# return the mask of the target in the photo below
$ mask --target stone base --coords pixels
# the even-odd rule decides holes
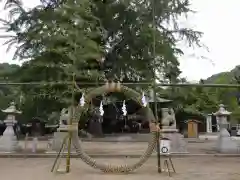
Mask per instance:
[[[0,137],[0,151],[3,152],[12,152],[16,151],[20,149],[20,145],[19,147],[18,142],[16,136],[4,135]]]
[[[232,140],[229,133],[226,129],[222,129],[220,132],[220,133],[217,140],[216,148],[215,150],[220,153],[228,153],[232,154],[233,152],[233,154],[240,153],[239,151],[239,147],[236,141]]]
[[[188,153],[187,148],[187,141],[186,143],[182,134],[178,133],[178,130],[170,131],[169,129],[165,131],[163,128],[162,133],[162,138],[168,138],[171,142],[171,147],[170,152],[173,153]]]
[[[174,133],[178,132],[178,129],[167,128],[163,127],[161,130],[161,133]]]
[[[50,147],[52,151],[56,151],[56,152],[60,151],[63,141],[66,136],[68,136],[68,132],[54,132],[54,136],[51,143],[51,147]],[[75,150],[73,146],[73,144],[71,144],[71,151],[75,151]],[[65,151],[67,151],[67,143],[64,150]]]

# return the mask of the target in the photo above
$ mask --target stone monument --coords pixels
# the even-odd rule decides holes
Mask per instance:
[[[184,140],[184,136],[179,133],[177,128],[176,127],[176,122],[174,110],[171,108],[172,109],[166,108],[162,108],[162,127],[161,134],[162,132],[162,137],[165,138],[169,139],[171,142],[171,153],[187,153],[187,144]]]
[[[14,102],[11,102],[10,106],[6,109],[1,111],[7,114],[7,116],[4,122],[6,124],[6,128],[3,134],[4,135],[0,137],[0,151],[8,152],[12,152],[17,150],[21,148],[18,146],[18,142],[15,134],[14,131],[13,127],[16,122],[15,116],[17,115],[15,114],[22,114],[20,113],[22,112],[17,110]]]
[[[219,127],[220,131],[218,137],[216,146],[216,150],[221,153],[238,153],[238,147],[237,142],[231,139],[230,135],[227,129],[229,127],[229,123],[227,119],[231,112],[227,111],[224,106],[225,105],[221,104],[219,106],[219,110],[215,113],[214,114],[216,117],[217,123]]]

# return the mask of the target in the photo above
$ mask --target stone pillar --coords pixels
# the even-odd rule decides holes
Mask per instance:
[[[36,137],[34,137],[32,141],[32,153],[36,153],[37,149],[38,142],[38,138]]]
[[[207,117],[206,125],[206,129],[207,133],[212,133],[212,116],[210,113]]]
[[[221,132],[220,131],[219,119],[220,118],[216,117],[216,124],[217,132]]]

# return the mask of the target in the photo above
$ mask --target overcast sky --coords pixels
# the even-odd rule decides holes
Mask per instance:
[[[185,52],[184,56],[180,58],[180,67],[183,72],[182,75],[183,77],[187,77],[188,80],[198,80],[202,78],[206,78],[216,73],[224,71],[228,71],[240,64],[240,62],[238,59],[238,51],[240,51],[238,44],[240,39],[240,24],[238,24],[240,17],[240,13],[239,9],[240,5],[240,0],[231,0],[227,1],[219,0],[192,0],[192,8],[198,12],[193,15],[190,15],[187,21],[180,22],[185,26],[191,27],[204,33],[202,41],[209,49],[209,53],[205,49],[197,48],[193,49],[182,46]],[[6,46],[0,46],[0,53],[1,55],[0,62],[19,63],[11,60],[13,55],[14,49],[6,54]],[[38,4],[39,0],[23,0],[26,7],[32,7]],[[6,17],[6,12],[0,11],[0,17]],[[208,59],[200,59],[201,55]],[[0,4],[1,11],[3,6],[3,3]],[[0,43],[1,44],[5,41],[1,39]]]

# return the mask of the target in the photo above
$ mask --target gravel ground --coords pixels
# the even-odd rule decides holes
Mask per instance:
[[[156,171],[156,159],[152,158],[141,168],[137,170],[133,173],[125,175],[104,174],[100,172],[89,167],[85,164],[79,159],[72,159],[71,164],[72,162],[71,171],[69,174],[55,174],[50,172],[51,167],[53,163],[54,159],[13,159],[15,158],[7,159],[0,159],[0,179],[14,180],[18,179],[31,180],[52,180],[56,179],[61,180],[77,179],[86,180],[131,180],[146,180],[144,179],[152,180],[159,179],[163,180],[167,179],[186,180],[204,180],[202,179],[211,180],[240,180],[240,173],[239,169],[240,159],[238,158],[229,158],[211,157],[197,156],[199,157],[178,158],[174,158],[173,160],[177,173],[170,177],[165,173],[159,174]],[[121,163],[131,163],[138,159],[97,159],[103,162],[109,161],[108,162],[116,164]],[[62,160],[62,168],[64,163]]]
[[[141,154],[146,150],[147,146],[147,142],[82,142],[83,147],[86,152],[92,154]],[[187,149],[189,153],[198,154],[202,154],[212,152],[214,147],[216,143],[216,141],[203,141],[199,142],[194,142],[188,143],[187,148]],[[46,141],[39,141],[38,144],[38,149],[42,151],[47,150],[47,146],[48,142]],[[25,150],[25,145],[23,141],[20,141],[19,143],[23,150],[24,152]],[[31,142],[28,142],[27,147],[28,151],[31,151]]]

